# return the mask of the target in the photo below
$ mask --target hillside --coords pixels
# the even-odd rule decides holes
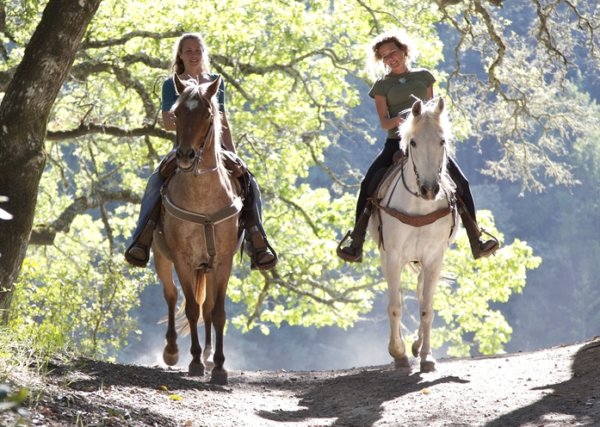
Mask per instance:
[[[209,385],[207,378],[190,378],[183,372],[154,367],[113,364],[88,360],[79,360],[67,365],[60,363],[51,366],[52,372],[44,377],[26,371],[14,372],[11,377],[12,384],[26,385],[32,390],[28,413],[20,421],[17,412],[0,413],[0,425],[71,426],[389,426],[585,426],[600,425],[600,336],[585,342],[532,352],[490,357],[441,360],[436,373],[422,375],[417,372],[405,373],[393,370],[391,365],[366,367],[332,371],[229,371],[230,383],[225,387]]]

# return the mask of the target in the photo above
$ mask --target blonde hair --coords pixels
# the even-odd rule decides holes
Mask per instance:
[[[393,42],[397,47],[405,52],[407,66],[418,56],[418,52],[413,42],[408,34],[402,29],[395,28],[384,32],[373,39],[368,46],[367,51],[367,59],[366,70],[369,76],[374,80],[381,78],[390,72],[389,66],[385,65],[378,50],[383,44]]]
[[[201,52],[201,73],[210,73],[210,62],[208,49],[202,37],[199,33],[184,33],[177,41],[174,45],[173,58],[171,65],[171,71],[175,74],[182,74],[184,71],[184,63],[180,56],[183,43],[187,40],[194,39],[200,44]]]

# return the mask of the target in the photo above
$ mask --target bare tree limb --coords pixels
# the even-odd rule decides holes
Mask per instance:
[[[79,215],[84,213],[89,210],[100,208],[103,203],[110,202],[116,202],[141,203],[141,197],[128,190],[114,191],[104,191],[100,190],[92,195],[77,198],[61,213],[57,219],[50,224],[40,224],[33,227],[29,241],[29,244],[36,245],[52,245],[57,234],[60,233],[68,233],[73,220]]]
[[[131,129],[127,129],[116,126],[104,125],[99,125],[91,123],[86,124],[82,124],[78,127],[70,130],[53,131],[49,131],[46,138],[48,140],[65,140],[93,134],[104,134],[119,137],[135,137],[150,136],[168,139],[172,139],[173,135],[172,132],[164,130],[154,125],[149,125]]]

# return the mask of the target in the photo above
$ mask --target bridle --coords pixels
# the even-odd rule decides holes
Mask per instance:
[[[214,168],[201,169],[199,165],[202,159],[206,145],[213,139],[214,144],[214,117],[213,113],[209,107],[210,115],[210,121],[209,126],[203,138],[202,139],[202,143],[200,149],[191,148],[194,154],[194,156],[190,165],[190,166],[184,168],[180,166],[179,162],[177,162],[177,171],[182,173],[186,173],[193,172],[195,176],[199,176],[207,173],[216,172],[219,168],[218,162]]]
[[[404,173],[404,165],[408,159],[410,159],[416,179],[417,189],[421,189],[421,179],[416,165],[412,153],[412,144],[409,142],[407,145],[407,156],[403,159],[402,163],[401,174],[402,182],[407,192],[418,198],[423,198],[423,196],[418,190],[416,191],[411,190],[408,185]],[[440,182],[442,174],[442,166],[440,165],[438,172],[438,177],[437,181]],[[445,144],[443,147],[443,155],[447,160],[447,152]]]

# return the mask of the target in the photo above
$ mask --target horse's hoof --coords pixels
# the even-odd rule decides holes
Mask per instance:
[[[436,370],[436,365],[435,361],[429,360],[424,360],[426,361],[421,361],[420,366],[420,372],[422,373],[426,373],[435,372]]]
[[[394,359],[394,369],[401,370],[406,369],[410,369],[410,364],[408,359],[409,358],[405,356],[403,357]]]
[[[177,364],[179,359],[179,354],[178,352],[174,353],[168,353],[165,349],[163,352],[163,360],[167,366],[173,366]]]
[[[220,385],[227,385],[228,383],[228,374],[226,370],[222,369],[220,370],[214,369],[213,368],[210,382],[213,384]]]
[[[203,376],[205,372],[205,368],[203,364],[199,363],[191,362],[188,368],[188,372],[189,376]]]
[[[412,353],[414,357],[418,357],[421,345],[420,342],[416,341],[411,346]]]

